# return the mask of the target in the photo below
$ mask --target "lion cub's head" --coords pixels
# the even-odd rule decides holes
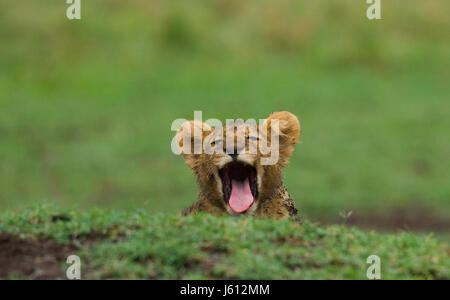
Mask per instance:
[[[200,121],[190,121],[183,124],[177,131],[176,142],[187,164],[197,177],[200,189],[200,203],[208,210],[225,212],[231,215],[243,214],[254,215],[263,201],[271,201],[278,189],[282,184],[282,167],[286,165],[300,136],[300,124],[296,116],[288,112],[284,111],[275,113],[261,123],[237,121],[219,127],[213,128],[207,124]]]

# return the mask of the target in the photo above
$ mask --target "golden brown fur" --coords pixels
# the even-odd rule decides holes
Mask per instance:
[[[197,121],[191,121],[183,124],[177,132],[178,144],[182,150],[184,141],[191,141],[191,153],[195,150],[193,145],[196,140],[212,147],[222,147],[227,149],[226,136],[234,136],[236,148],[243,144],[246,151],[252,146],[258,146],[263,142],[271,144],[271,137],[269,133],[272,127],[272,120],[279,120],[279,159],[274,165],[261,165],[261,159],[271,154],[262,154],[260,150],[253,154],[245,153],[240,153],[235,160],[251,166],[256,170],[257,186],[257,195],[249,209],[241,214],[259,217],[270,217],[278,219],[283,219],[298,214],[294,203],[282,182],[282,168],[287,165],[289,158],[292,154],[296,144],[300,137],[300,124],[296,116],[286,111],[271,114],[265,121],[264,127],[253,124],[238,122],[214,129],[205,123]],[[199,154],[187,154],[181,150],[186,163],[196,176],[200,190],[198,202],[183,211],[183,215],[200,212],[205,212],[215,215],[227,214],[232,215],[237,215],[224,199],[223,187],[219,172],[222,168],[234,160],[226,153],[216,153],[208,154],[203,151]],[[223,140],[220,146],[213,140],[219,134],[223,134]],[[239,140],[238,135],[245,136],[245,140]],[[257,140],[258,131],[262,133]]]

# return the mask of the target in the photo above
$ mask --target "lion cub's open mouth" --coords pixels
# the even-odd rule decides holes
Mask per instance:
[[[256,169],[249,165],[238,162],[231,162],[226,165],[219,171],[222,182],[224,198],[225,202],[228,203],[232,210],[237,213],[246,212],[253,203],[257,193],[256,173]]]

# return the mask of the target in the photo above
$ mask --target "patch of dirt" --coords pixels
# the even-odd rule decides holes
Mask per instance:
[[[23,239],[15,235],[0,233],[0,280],[12,278],[32,280],[43,280],[66,279],[64,268],[69,266],[66,263],[67,257],[74,254],[82,248],[89,248],[96,243],[112,238],[111,242],[116,242],[126,237],[124,236],[119,225],[115,224],[110,226],[101,232],[94,230],[87,234],[75,235],[70,236],[71,242],[66,245],[61,245],[50,239]],[[51,222],[65,222],[70,221],[70,217],[64,214],[52,215]],[[38,225],[43,220],[37,220]],[[129,227],[132,229],[138,228],[136,227]]]
[[[64,214],[54,214],[56,215],[52,215],[51,220],[52,223],[59,222],[69,222],[71,219],[68,215]]]
[[[224,255],[229,254],[229,251],[227,247],[223,245],[221,245],[205,243],[200,249],[204,252],[206,252],[211,255]]]
[[[12,278],[35,280],[43,280],[64,279],[65,277],[61,265],[65,263],[68,256],[73,254],[78,249],[72,245],[60,245],[52,240],[40,240],[30,241],[21,239],[16,236],[8,234],[0,234],[0,280]]]
[[[215,266],[224,258],[222,257],[230,254],[230,250],[226,246],[208,242],[205,242],[200,249],[203,252],[208,254],[207,256],[202,258],[194,257],[187,259],[183,266],[184,270],[179,273],[178,279],[182,280],[188,271],[197,270],[201,270],[204,275],[209,279],[217,279],[217,274],[213,273]],[[219,278],[234,279],[232,278],[228,278],[224,275]]]
[[[315,247],[319,245],[317,243],[313,243],[306,241],[305,241],[300,237],[292,237],[284,236],[286,237],[279,238],[272,241],[274,243],[279,245],[288,244],[294,246],[307,247],[307,248],[311,247]]]
[[[445,232],[450,231],[450,218],[445,218],[432,211],[422,208],[416,208],[412,209],[387,211],[386,213],[381,212],[365,213],[361,213],[353,212],[351,216],[346,220],[330,219],[324,218],[319,220],[322,224],[340,223],[344,223],[351,226],[389,231],[403,230],[410,231],[422,231]]]

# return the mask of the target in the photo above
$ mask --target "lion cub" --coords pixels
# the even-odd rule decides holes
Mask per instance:
[[[282,182],[282,169],[288,162],[300,137],[300,124],[296,116],[286,111],[271,114],[260,126],[254,122],[236,121],[217,128],[212,128],[207,124],[200,121],[190,121],[183,124],[177,131],[176,140],[180,154],[184,157],[186,163],[196,176],[200,190],[198,202],[183,211],[183,215],[200,212],[200,211],[218,215],[226,213],[233,216],[238,215],[252,215],[258,217],[270,217],[280,219],[288,218],[297,214],[294,202]]]

